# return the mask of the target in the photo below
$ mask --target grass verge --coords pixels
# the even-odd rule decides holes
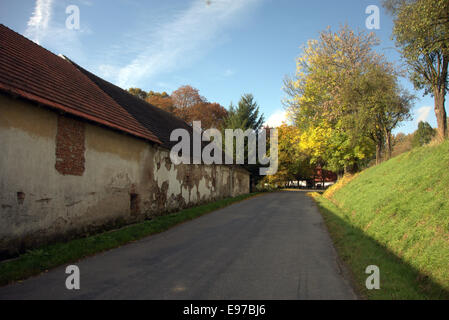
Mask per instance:
[[[104,251],[124,245],[151,235],[165,231],[174,226],[235,203],[257,195],[260,193],[252,193],[250,194],[242,195],[232,198],[228,198],[199,206],[186,209],[179,212],[163,216],[119,229],[63,243],[58,243],[31,250],[15,259],[0,263],[0,286],[35,275],[39,274],[53,268],[67,263],[74,262],[82,258]]]
[[[349,223],[345,217],[346,215],[342,210],[329,200],[317,193],[310,194],[314,198],[323,217],[340,258],[349,268],[352,277],[354,288],[361,297],[375,300],[415,300],[438,299],[449,299],[449,293],[442,287],[426,275],[420,272],[408,263],[397,256],[387,248],[371,237],[367,236],[364,231],[353,224]],[[365,281],[369,275],[365,273],[365,268],[370,265],[374,265],[379,266],[381,286],[380,290],[368,290],[365,285]]]
[[[350,177],[326,191],[323,196],[312,194],[318,205],[341,258],[351,268],[358,291],[369,299],[449,299],[449,152],[449,142],[444,142],[439,145],[418,148],[362,172],[354,177]],[[366,275],[365,268],[370,265],[376,265],[380,268],[381,278],[381,290],[367,290],[365,286]]]

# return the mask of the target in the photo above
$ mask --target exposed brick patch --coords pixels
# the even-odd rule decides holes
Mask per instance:
[[[58,172],[64,175],[71,175],[82,176],[85,169],[85,159],[84,155],[85,149],[85,126],[84,122],[59,115],[58,120],[56,140],[56,160],[55,167]]]

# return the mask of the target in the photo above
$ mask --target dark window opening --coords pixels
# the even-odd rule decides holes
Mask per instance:
[[[139,195],[134,193],[131,193],[130,196],[130,208],[131,214],[133,214],[134,215],[139,213]]]
[[[25,193],[23,192],[17,192],[17,200],[19,205],[22,205],[24,203],[25,197]]]

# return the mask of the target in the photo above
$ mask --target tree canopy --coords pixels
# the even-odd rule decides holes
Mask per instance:
[[[128,92],[141,99],[144,100],[147,98],[147,92],[139,88],[130,88],[129,87]]]
[[[425,94],[430,94],[434,96],[435,110],[438,126],[438,133],[441,139],[448,136],[447,121],[447,116],[445,108],[445,96],[447,92],[448,86],[449,46],[449,0],[384,0],[384,6],[393,14],[394,20],[394,25],[393,34],[396,41],[396,45],[400,48],[402,55],[410,69],[410,78],[414,84],[416,89],[424,89]]]
[[[212,128],[216,128],[221,129],[224,121],[227,116],[227,111],[224,107],[217,103],[211,103],[207,101],[207,99],[199,94],[199,90],[189,85],[185,85],[172,92],[169,96],[165,91],[161,93],[153,91],[146,92],[139,88],[133,88],[127,89],[130,93],[146,101],[150,104],[173,114],[190,124],[194,121],[201,121],[203,129]]]
[[[237,129],[237,128],[245,130],[250,129],[257,131],[261,129],[264,121],[264,116],[260,112],[259,107],[252,94],[243,94],[236,108],[231,102],[228,112],[228,116],[224,122],[224,126],[229,129]]]
[[[399,122],[408,118],[413,97],[400,87],[397,80],[398,74],[393,65],[386,60],[384,56],[377,54],[373,48],[379,42],[373,33],[367,34],[363,32],[356,33],[347,26],[343,26],[336,33],[329,29],[320,33],[319,39],[309,41],[297,61],[297,69],[294,77],[286,78],[284,83],[287,97],[284,101],[288,109],[289,115],[295,125],[303,131],[301,142],[312,155],[312,161],[337,172],[346,171],[355,171],[368,163],[375,153],[377,162],[381,161],[382,151],[391,139],[391,132]]]
[[[429,143],[432,139],[435,136],[436,132],[430,125],[430,124],[426,122],[420,121],[418,125],[418,129],[417,130],[414,134],[412,141],[412,145],[413,147],[417,147],[422,146]]]

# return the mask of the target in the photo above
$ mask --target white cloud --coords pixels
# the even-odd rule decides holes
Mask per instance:
[[[416,122],[417,124],[422,121],[424,122],[427,121],[429,114],[432,108],[431,106],[424,106],[420,108],[419,108],[416,113],[417,113],[417,117]]]
[[[279,127],[283,122],[287,123],[287,112],[283,110],[277,110],[269,117],[265,123],[265,125],[267,125],[270,127]]]
[[[27,24],[27,28],[24,34],[33,41],[39,44],[42,38],[46,34],[51,16],[52,10],[52,4],[53,0],[37,0],[36,3],[35,8],[32,15],[29,19]]]
[[[175,16],[171,21],[162,23],[156,30],[151,30],[149,25],[149,30],[141,30],[137,32],[146,34],[146,38],[152,41],[133,43],[133,47],[141,45],[139,53],[131,62],[124,66],[112,65],[102,65],[99,70],[108,70],[108,74],[115,74],[109,79],[124,88],[138,86],[142,79],[149,79],[163,72],[167,72],[198,58],[206,52],[220,39],[223,29],[235,19],[237,15],[244,12],[259,0],[217,0],[211,1],[207,4],[204,0],[195,0],[189,8]],[[127,46],[122,43],[122,48]]]
[[[56,2],[53,0],[36,0],[34,11],[28,21],[26,30],[24,35],[33,41],[57,54],[63,54],[79,63],[86,59],[85,58],[83,47],[80,36],[84,34],[90,34],[91,32],[84,20],[81,20],[81,28],[78,30],[75,29],[71,30],[67,28],[65,23],[68,15],[64,13],[55,18],[53,12],[65,12],[66,4],[62,2]],[[84,5],[89,5],[89,1],[85,0],[80,2]]]

